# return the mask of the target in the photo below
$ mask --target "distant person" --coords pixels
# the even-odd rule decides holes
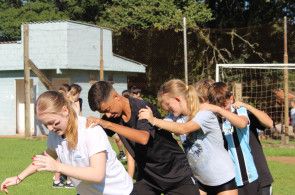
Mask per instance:
[[[293,99],[291,102],[291,108],[292,106],[291,111],[291,124],[293,128],[293,132],[295,133],[295,102]]]
[[[62,84],[59,89],[60,90],[64,91],[67,95],[69,98],[71,87],[69,84]]]
[[[127,98],[132,97],[133,97],[133,95],[131,91],[132,90],[126,89],[128,90],[124,90],[122,93],[122,96]]]
[[[133,93],[133,98],[141,99],[142,101],[141,94],[141,88],[137,87],[138,86],[133,86],[132,88],[131,86],[131,90],[130,88],[132,95]]]
[[[72,84],[71,87],[71,91],[70,91],[72,98],[73,102],[74,100],[75,105],[78,110],[79,116],[82,116],[82,105],[83,101],[80,97],[80,94],[82,90],[81,86],[77,84]]]

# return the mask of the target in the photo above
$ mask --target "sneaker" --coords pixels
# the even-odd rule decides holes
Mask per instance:
[[[65,188],[74,188],[74,185],[71,183],[66,183]]]
[[[65,186],[64,184],[60,182],[56,184],[53,182],[53,188],[61,188]]]
[[[120,152],[117,157],[119,160],[123,160],[126,159],[126,156],[124,152]]]

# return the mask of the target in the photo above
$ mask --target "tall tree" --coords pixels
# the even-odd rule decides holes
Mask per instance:
[[[39,21],[54,20],[67,19],[68,17],[63,13],[57,10],[57,9],[53,2],[47,1],[42,2],[40,1],[32,2],[34,1],[29,1],[21,5],[16,3],[12,4],[7,2],[11,1],[4,1],[7,3],[3,6],[1,6],[0,13],[0,41],[8,41],[19,40],[21,36],[21,31],[20,27],[22,22],[34,22]]]

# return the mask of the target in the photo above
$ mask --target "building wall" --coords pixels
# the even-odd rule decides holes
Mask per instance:
[[[53,23],[37,23],[29,25],[29,54],[30,58],[35,64],[39,69],[60,68],[65,67],[63,68],[68,68],[67,49],[67,39],[68,41],[67,32],[67,23],[63,22],[55,22]],[[23,41],[23,36],[22,39]]]
[[[23,45],[20,41],[20,43],[1,43],[0,46],[0,62],[1,70],[8,70],[19,69],[24,67],[23,62]]]

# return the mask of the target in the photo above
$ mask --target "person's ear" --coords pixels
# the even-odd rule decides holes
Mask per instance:
[[[68,106],[63,106],[62,109],[62,115],[66,117],[68,116],[69,112],[68,108],[66,107]]]
[[[114,93],[113,96],[113,100],[119,100],[120,99],[120,95],[118,93]]]

